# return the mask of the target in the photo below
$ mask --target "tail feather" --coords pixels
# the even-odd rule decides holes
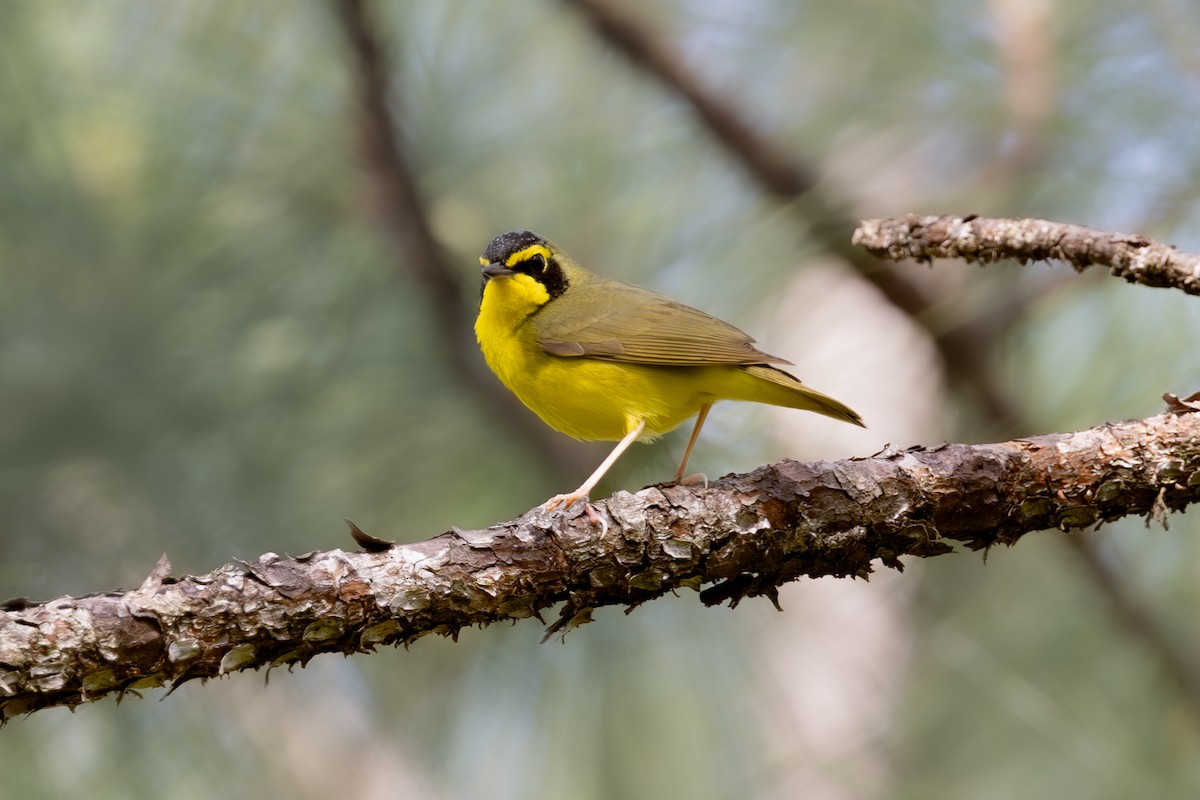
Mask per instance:
[[[860,415],[840,401],[806,386],[800,380],[778,368],[762,365],[743,366],[744,372],[756,379],[749,397],[739,398],[786,407],[811,411],[866,428]]]

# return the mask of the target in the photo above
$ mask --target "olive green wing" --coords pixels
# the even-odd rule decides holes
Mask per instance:
[[[576,286],[556,301],[548,304],[530,320],[545,351],[555,356],[592,358],[624,362],[674,366],[693,366],[735,364],[789,364],[784,360],[764,353],[753,347],[754,339],[730,324],[650,290],[621,282],[604,280]]]

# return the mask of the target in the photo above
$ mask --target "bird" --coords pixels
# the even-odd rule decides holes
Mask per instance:
[[[483,278],[475,334],[488,367],[517,398],[553,429],[582,441],[616,441],[617,445],[577,490],[552,497],[539,507],[550,512],[587,500],[597,483],[634,441],[652,441],[693,417],[697,418],[673,481],[681,482],[700,431],[714,403],[723,400],[748,401],[806,410],[864,427],[861,416],[842,402],[806,386],[779,366],[792,363],[756,349],[754,338],[729,323],[649,289],[596,274],[582,267],[554,243],[528,230],[512,230],[493,237],[479,259]]]

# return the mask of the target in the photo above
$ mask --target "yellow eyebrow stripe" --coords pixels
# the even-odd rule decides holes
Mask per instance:
[[[551,259],[551,252],[544,246],[540,244],[535,244],[515,252],[509,256],[505,263],[506,267],[510,268],[519,263],[529,260],[535,256],[539,255],[548,261]]]

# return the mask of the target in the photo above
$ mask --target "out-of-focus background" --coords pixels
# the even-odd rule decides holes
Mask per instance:
[[[720,142],[690,99],[626,57],[612,27],[597,24],[609,2],[382,3],[362,9],[340,2],[44,2],[0,3],[0,595],[42,598],[137,585],[165,551],[179,574],[204,572],[235,557],[350,546],[342,516],[379,535],[409,540],[510,518],[580,480],[608,446],[560,450],[479,380],[479,357],[447,332],[448,314],[418,277],[426,256],[380,198],[381,169],[364,137],[364,49],[346,34],[354,19],[382,46],[391,131],[435,241],[457,269],[462,326],[473,318],[480,250],[497,231],[536,229],[597,270],[659,289],[741,325],[813,385],[861,411],[867,432],[797,412],[730,406],[715,410],[692,464],[713,476],[783,457],[838,459],[903,446],[1063,431],[1160,411],[1162,393],[1200,390],[1200,302],[1059,266],[869,265],[846,248],[853,219],[909,212],[1038,216],[1145,234],[1200,250],[1200,10],[1192,0],[1097,4],[1072,0],[619,3],[616,8],[749,135],[805,173],[790,190],[745,167],[745,142]],[[1200,516],[1173,516],[1169,532],[1134,519],[1074,538],[1040,533],[1010,550],[946,556],[863,581],[803,581],[783,588],[781,615],[763,600],[710,610],[684,592],[625,614],[609,608],[561,642],[542,643],[534,620],[348,659],[322,656],[301,671],[249,674],[19,719],[0,732],[0,793],[7,797],[837,798],[1185,797],[1200,794],[1200,703],[1196,683]],[[670,475],[682,441],[635,448],[606,486],[633,489]],[[905,309],[887,276],[898,275],[925,300]]]

